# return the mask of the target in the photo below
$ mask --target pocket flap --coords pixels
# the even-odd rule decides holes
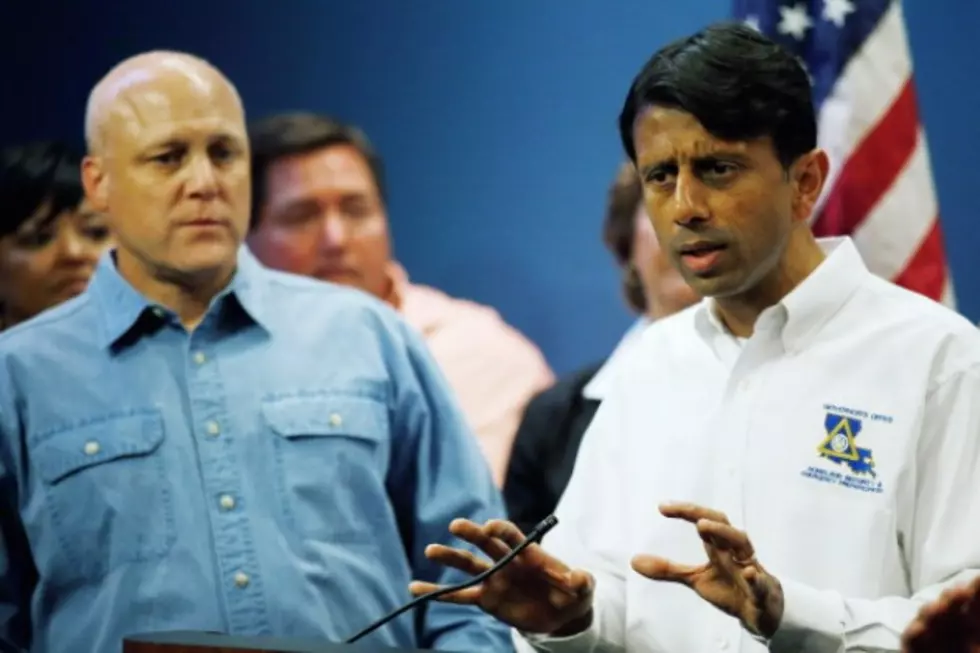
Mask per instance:
[[[335,436],[352,437],[374,441],[382,441],[388,438],[389,419],[387,405],[371,397],[351,395],[325,394],[320,396],[285,397],[265,400],[262,405],[263,417],[276,434],[286,438]]]
[[[145,455],[153,452],[160,444],[164,437],[162,416],[156,411],[142,411],[135,413],[102,417],[46,435],[42,441],[31,447],[31,454],[42,479],[48,483],[53,484],[78,471],[124,457]]]

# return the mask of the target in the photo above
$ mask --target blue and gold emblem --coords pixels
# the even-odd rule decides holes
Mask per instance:
[[[871,449],[857,446],[856,441],[861,432],[863,424],[862,419],[828,412],[825,417],[824,428],[827,435],[818,448],[818,453],[823,457],[839,465],[847,466],[854,475],[868,475],[872,478],[876,477],[874,460]]]

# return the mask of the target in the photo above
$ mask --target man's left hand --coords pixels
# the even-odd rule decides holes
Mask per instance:
[[[705,564],[694,566],[680,564],[650,555],[636,555],[632,561],[632,569],[649,579],[676,582],[688,586],[704,599],[723,611],[739,619],[747,630],[768,639],[778,630],[783,614],[783,593],[779,581],[768,573],[756,559],[752,545],[745,533],[732,527],[724,513],[692,504],[667,504],[660,507],[660,513],[669,518],[683,519],[695,525],[709,559]]]

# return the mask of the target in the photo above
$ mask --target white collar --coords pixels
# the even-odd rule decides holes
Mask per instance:
[[[870,274],[850,237],[818,238],[818,243],[827,256],[814,271],[777,304],[766,309],[758,316],[754,331],[777,332],[787,353],[798,350],[841,308]],[[695,322],[699,334],[711,345],[720,335],[729,339],[733,337],[718,318],[714,300],[707,298],[698,306]]]
[[[653,322],[644,316],[635,321],[623,336],[611,354],[589,382],[585,385],[581,393],[584,398],[592,400],[601,401],[607,396],[612,384],[615,369],[623,364],[630,349],[638,340],[643,331]]]

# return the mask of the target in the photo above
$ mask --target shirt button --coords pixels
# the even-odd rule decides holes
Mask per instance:
[[[723,651],[728,649],[729,645],[727,641],[725,640],[721,640],[718,644],[719,649]]]
[[[220,431],[220,428],[217,422],[213,421],[209,421],[206,426],[207,432],[212,437],[219,435]]]
[[[232,510],[236,505],[235,500],[231,495],[222,495],[219,499],[219,504],[223,510]]]
[[[248,585],[250,580],[248,575],[245,573],[240,571],[235,573],[234,578],[235,585],[239,587],[243,588]]]
[[[194,362],[199,365],[203,364],[207,360],[205,354],[202,352],[196,352],[193,356]]]
[[[329,420],[330,424],[335,427],[339,427],[343,421],[341,415],[337,413],[330,414]]]
[[[750,389],[751,383],[750,379],[746,378],[739,381],[739,387],[742,392],[746,392]]]
[[[84,444],[83,450],[85,454],[91,456],[96,454],[100,452],[101,447],[97,441],[89,441]]]

